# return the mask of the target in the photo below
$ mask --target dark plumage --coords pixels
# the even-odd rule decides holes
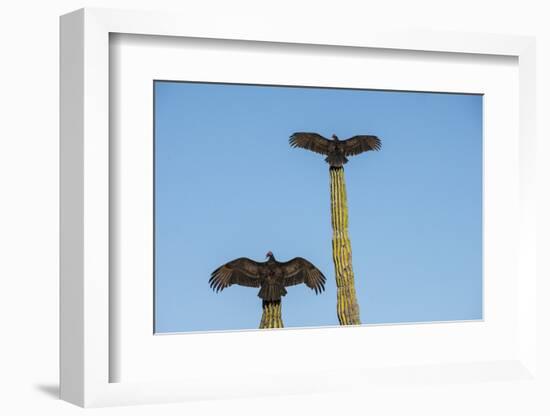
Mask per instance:
[[[212,272],[209,282],[211,288],[217,292],[234,284],[251,287],[260,287],[258,296],[265,301],[277,301],[287,294],[285,287],[304,283],[318,294],[324,291],[324,286],[326,279],[322,272],[306,259],[297,257],[287,262],[280,262],[276,260],[272,253],[268,251],[267,255],[268,259],[264,262],[258,262],[244,257],[233,260],[221,266]]]
[[[348,160],[346,156],[353,156],[369,150],[380,150],[381,146],[381,141],[377,136],[367,135],[358,135],[342,141],[333,133],[332,140],[327,139],[319,134],[308,132],[296,132],[290,136],[289,144],[293,147],[300,147],[321,154],[326,155],[325,161],[332,167],[342,167]]]

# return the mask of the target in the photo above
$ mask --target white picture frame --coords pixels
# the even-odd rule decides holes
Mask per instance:
[[[378,384],[410,379],[410,370],[391,367],[369,368],[368,374],[348,367],[324,369],[322,373],[304,370],[293,372],[284,368],[259,381],[236,380],[233,374],[220,374],[217,382],[195,373],[180,380],[114,381],[111,369],[120,358],[111,344],[118,328],[110,322],[116,307],[112,293],[114,289],[109,277],[113,271],[113,254],[110,250],[112,195],[111,174],[116,168],[110,155],[110,83],[109,68],[110,34],[148,35],[305,45],[330,45],[337,48],[351,47],[461,54],[501,55],[518,58],[519,72],[519,134],[517,182],[519,186],[517,228],[517,317],[517,347],[497,361],[428,363],[425,368],[416,367],[414,378],[421,380],[446,379],[477,382],[490,373],[505,375],[505,380],[536,381],[536,282],[535,253],[536,249],[535,164],[535,41],[529,37],[456,33],[386,32],[373,29],[332,33],[319,29],[284,28],[252,22],[238,31],[223,19],[210,26],[192,20],[192,16],[102,9],[83,9],[61,17],[61,321],[60,358],[61,398],[84,407],[188,400],[196,398],[250,396],[268,394],[333,391],[349,387],[349,382],[372,389]],[[322,335],[303,334],[298,331],[275,331],[268,334],[277,342],[290,342],[285,337],[295,337],[294,341],[303,342],[309,337]],[[350,342],[357,342],[358,328],[319,329],[327,334],[337,331]],[[249,341],[253,334],[231,334]],[[218,338],[228,334],[211,334]]]

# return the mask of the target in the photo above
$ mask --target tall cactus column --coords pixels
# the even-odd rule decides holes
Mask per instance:
[[[259,329],[270,328],[283,328],[281,304],[281,300],[275,301],[266,301],[262,301],[263,311]]]
[[[348,218],[347,197],[343,167],[330,167],[331,214],[333,237],[332,243],[337,289],[337,313],[340,325],[352,325],[361,324],[360,319],[359,307],[356,294],[352,264],[351,244],[348,232]]]

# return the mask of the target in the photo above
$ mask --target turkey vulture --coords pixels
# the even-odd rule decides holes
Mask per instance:
[[[291,135],[289,142],[292,147],[299,147],[328,156],[325,160],[332,167],[342,167],[348,160],[345,156],[353,156],[369,150],[380,150],[381,146],[381,141],[377,136],[369,135],[356,135],[346,140],[340,141],[338,137],[333,133],[332,140],[327,139],[319,134],[308,132],[296,132]]]
[[[322,272],[306,259],[297,257],[287,262],[278,262],[272,253],[266,253],[267,261],[259,262],[243,257],[233,260],[221,266],[212,272],[209,282],[211,288],[217,292],[234,284],[251,287],[261,287],[258,296],[265,301],[277,301],[287,294],[285,287],[304,283],[318,294],[324,291],[324,286],[326,279]]]

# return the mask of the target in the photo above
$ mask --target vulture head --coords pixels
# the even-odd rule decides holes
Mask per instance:
[[[272,252],[270,251],[269,250],[266,254],[266,258],[273,259],[274,259],[274,256]]]
[[[331,138],[334,140],[339,140],[338,136],[336,134],[332,134]]]

